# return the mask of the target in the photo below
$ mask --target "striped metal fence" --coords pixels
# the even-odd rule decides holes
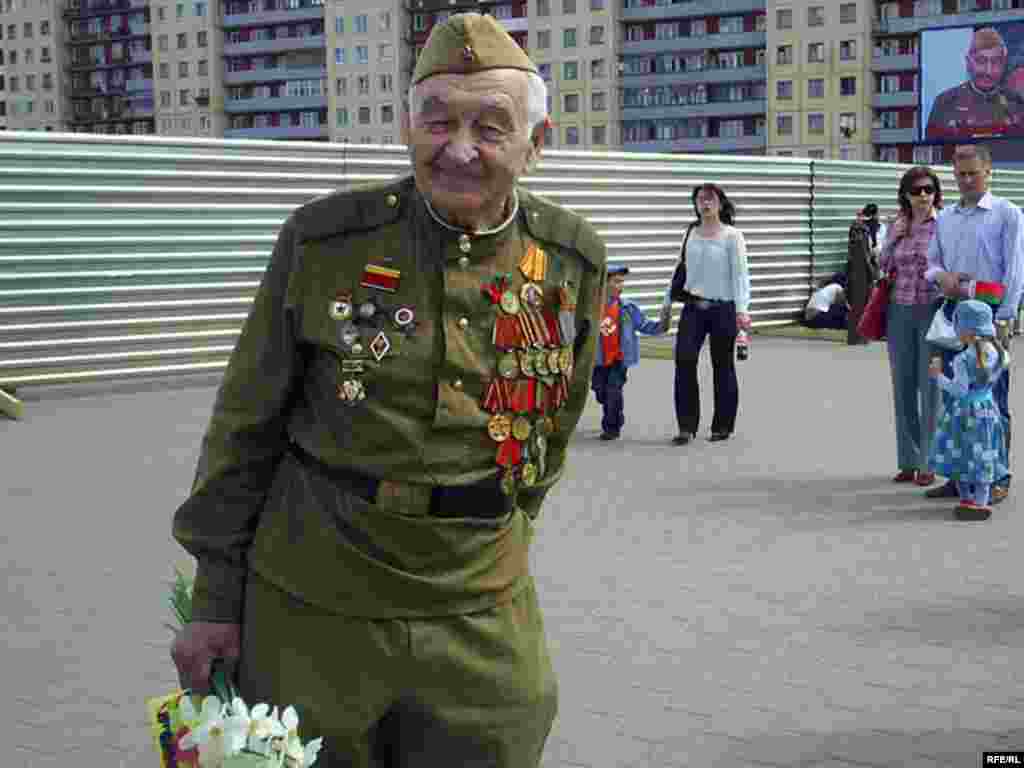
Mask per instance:
[[[234,141],[0,131],[0,388],[216,371],[224,368],[263,272],[278,229],[291,210],[314,197],[349,185],[387,179],[409,171],[404,147],[268,141]],[[793,323],[817,278],[844,262],[846,229],[856,210],[872,199],[891,209],[902,166],[814,161],[787,158],[552,151],[525,183],[528,188],[589,217],[608,243],[610,260],[631,266],[627,295],[652,315],[657,311],[676,263],[682,233],[693,216],[690,194],[703,181],[719,182],[738,206],[738,222],[747,239],[752,278],[752,313],[756,326]],[[998,174],[996,189],[1016,199],[1024,198],[1024,174]],[[12,411],[12,399],[0,396],[0,408]]]

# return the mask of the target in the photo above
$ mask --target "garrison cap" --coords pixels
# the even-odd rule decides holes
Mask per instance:
[[[443,23],[434,27],[417,61],[412,80],[414,85],[432,76],[440,74],[469,74],[492,69],[508,68],[538,73],[537,68],[527,55],[496,19],[491,16],[474,13],[459,13],[451,16]]]
[[[629,274],[629,267],[624,265],[615,264],[607,266],[607,276],[622,275],[624,276]]]

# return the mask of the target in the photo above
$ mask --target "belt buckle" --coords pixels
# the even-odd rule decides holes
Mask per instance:
[[[375,505],[388,511],[398,514],[417,517],[427,517],[430,511],[432,488],[426,485],[410,484],[386,480],[381,480],[378,485]]]

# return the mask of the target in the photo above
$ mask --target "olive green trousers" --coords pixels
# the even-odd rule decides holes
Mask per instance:
[[[241,657],[238,669],[240,689],[248,704],[294,705],[300,716],[299,732],[304,742],[321,735],[325,741],[316,768],[536,768],[557,711],[557,686],[533,584],[507,603],[474,614],[416,619],[367,620],[332,614],[302,602],[251,572],[247,581]]]

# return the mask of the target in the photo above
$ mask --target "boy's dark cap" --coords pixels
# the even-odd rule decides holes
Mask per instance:
[[[864,207],[862,212],[866,217],[871,218],[878,214],[878,208],[877,204],[873,203],[869,203]]]
[[[629,274],[629,270],[628,266],[622,265],[610,265],[607,269],[608,276],[621,275],[625,275]]]

